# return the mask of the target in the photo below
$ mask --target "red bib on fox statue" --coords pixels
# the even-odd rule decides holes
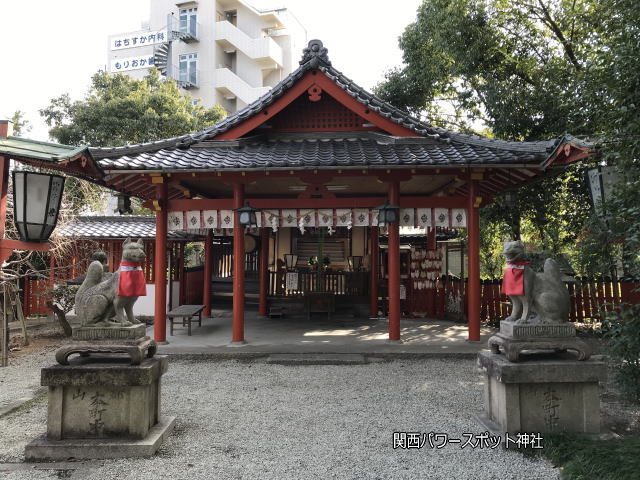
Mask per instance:
[[[143,271],[140,263],[121,261],[119,269],[118,291],[117,295],[123,297],[133,297],[146,296],[146,283]]]
[[[531,262],[525,261],[513,261],[507,263],[504,272],[502,287],[502,293],[509,295],[524,296],[524,276],[525,266],[531,265]]]

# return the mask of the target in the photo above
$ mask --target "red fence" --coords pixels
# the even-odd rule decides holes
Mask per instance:
[[[45,303],[51,298],[46,294],[50,287],[50,281],[47,279],[27,277],[23,282],[23,292],[24,292],[22,301],[24,317],[27,317],[31,315],[46,314],[50,312],[50,310]]]
[[[576,278],[576,283],[567,283],[571,301],[570,321],[577,322],[600,320],[599,312],[603,309],[609,311],[622,302],[633,303],[640,303],[640,282],[613,280],[604,278],[596,279]],[[501,280],[483,280],[481,284],[481,321],[486,322],[508,317],[511,309],[508,297],[501,292]],[[456,279],[445,279],[445,304],[448,312],[454,316],[458,314],[466,318],[466,292],[467,282]]]

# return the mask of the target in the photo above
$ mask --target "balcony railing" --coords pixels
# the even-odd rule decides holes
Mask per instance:
[[[232,98],[236,97],[246,104],[248,104],[254,101],[269,91],[270,87],[252,87],[228,68],[217,68],[216,71],[215,88],[228,98]]]
[[[226,51],[235,50],[239,50],[250,58],[263,63],[265,68],[277,68],[283,66],[283,54],[282,49],[271,37],[265,37],[253,38],[229,22],[227,21],[220,21],[215,23],[215,39]]]
[[[179,20],[175,20],[170,23],[170,36],[171,40],[181,40],[188,43],[199,41],[199,32],[200,28],[199,23],[195,22],[190,22],[186,25],[180,24]]]
[[[182,70],[175,68],[173,77],[176,81],[179,87],[184,89],[188,89],[199,88],[199,70]]]

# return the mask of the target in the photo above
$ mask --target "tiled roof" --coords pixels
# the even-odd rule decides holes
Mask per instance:
[[[248,106],[214,125],[194,134],[181,136],[150,143],[112,148],[91,148],[91,153],[103,168],[123,168],[134,165],[139,169],[154,169],[161,165],[165,168],[264,168],[272,165],[255,163],[259,160],[270,162],[279,160],[271,156],[259,153],[248,147],[239,153],[218,151],[214,153],[194,152],[186,149],[199,142],[210,140],[255,115],[276,101],[310,69],[319,69],[347,93],[369,109],[394,122],[412,130],[419,136],[427,137],[438,143],[441,149],[421,147],[414,158],[403,146],[397,155],[395,147],[379,147],[365,142],[358,149],[373,149],[371,153],[380,160],[370,159],[371,165],[382,165],[380,161],[390,160],[395,164],[411,164],[416,158],[429,164],[447,163],[466,164],[538,162],[549,157],[562,139],[532,142],[516,142],[490,139],[477,136],[461,134],[428,125],[385,102],[356,84],[333,67],[327,56],[327,51],[319,40],[311,40],[305,51],[299,67],[264,95]],[[289,145],[281,145],[294,162],[285,166],[308,166],[308,160],[302,161],[297,157],[299,149]],[[360,158],[356,156],[352,159],[336,160],[345,162],[349,165],[359,165]],[[317,147],[318,151],[327,152],[327,145],[320,147],[308,146],[308,151],[312,151]],[[275,146],[266,144],[262,148],[264,152],[271,152]],[[345,153],[351,153],[354,149],[346,149]],[[220,166],[215,165],[218,160],[222,162]],[[325,162],[324,158],[313,161]],[[460,149],[459,155],[452,152]]]
[[[73,222],[63,227],[59,227],[59,234],[64,237],[69,237],[85,239],[124,239],[128,237],[135,239],[141,238],[145,239],[156,238],[155,216],[139,216],[79,216],[75,218]],[[195,235],[191,235],[185,232],[173,231],[168,231],[168,240],[181,241],[179,240],[187,241],[195,238]]]
[[[16,157],[32,159],[49,162],[56,162],[73,158],[83,153],[87,150],[87,146],[75,147],[55,143],[32,140],[19,137],[8,137],[6,138],[0,138],[0,155],[6,155],[10,157]]]
[[[496,165],[513,164],[540,165],[549,155],[544,151],[510,151],[473,143],[458,144],[433,142],[404,142],[400,139],[387,143],[382,135],[370,135],[366,132],[343,138],[301,137],[294,139],[279,139],[247,141],[238,146],[238,142],[214,142],[218,145],[205,146],[207,141],[188,149],[166,149],[115,158],[104,158],[100,162],[103,169],[148,169],[152,170],[211,169],[316,168],[326,168],[416,166],[465,166],[471,164]]]

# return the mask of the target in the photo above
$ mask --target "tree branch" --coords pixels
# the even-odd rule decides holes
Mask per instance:
[[[547,7],[542,0],[537,0],[543,13],[543,18],[541,18],[552,30],[564,48],[565,54],[577,70],[581,70],[582,68],[575,55],[572,44],[571,42],[567,40],[562,31],[554,20],[553,20]]]

